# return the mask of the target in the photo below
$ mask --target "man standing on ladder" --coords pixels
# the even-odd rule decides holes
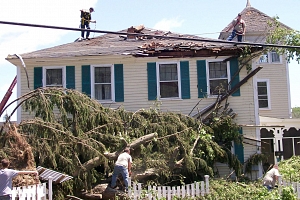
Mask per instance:
[[[91,39],[89,38],[90,30],[89,32],[90,27],[89,25],[90,21],[92,23],[96,23],[96,20],[90,20],[92,19],[91,17],[91,13],[95,11],[94,10],[91,6],[91,8],[88,9],[90,10],[86,10],[84,9],[80,10],[81,12],[81,29],[85,29],[85,28],[87,29],[86,34],[86,38],[87,40]],[[84,39],[84,32],[86,31],[82,30],[81,33],[81,39]]]
[[[238,42],[242,42],[243,35],[245,35],[246,25],[244,20],[242,19],[241,14],[242,13],[239,13],[237,18],[233,20],[231,24],[226,31],[227,33],[232,27],[233,29],[233,30],[231,34],[227,39],[227,41],[232,41],[237,34],[237,36]]]

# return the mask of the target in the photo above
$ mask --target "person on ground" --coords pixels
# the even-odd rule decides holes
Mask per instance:
[[[89,28],[90,30],[90,22],[92,23],[96,23],[96,20],[92,20],[91,15],[92,12],[94,12],[94,10],[91,6],[91,8],[88,9],[90,10],[83,9],[79,10],[81,11],[81,26],[80,24],[81,29],[87,29],[86,32],[86,39],[90,39],[89,37],[90,33]],[[84,36],[85,30],[82,30],[81,33],[81,37],[83,40]]]
[[[232,32],[227,39],[227,41],[231,41],[233,40],[235,36],[237,36],[238,42],[242,42],[243,36],[244,35],[245,35],[246,28],[246,24],[244,20],[242,18],[241,14],[239,13],[237,18],[232,21],[232,22],[226,31],[227,32],[231,29],[233,28],[233,30]]]
[[[36,171],[21,171],[10,169],[8,168],[10,163],[8,159],[3,159],[1,160],[2,168],[0,171],[0,200],[11,200],[12,190],[12,179],[16,176],[22,174],[31,174],[38,175],[38,172]]]
[[[278,180],[278,176],[280,175],[279,173],[278,166],[279,165],[275,164],[272,169],[267,172],[263,179],[263,186],[265,186],[268,190],[269,191],[273,189],[275,185],[277,180]]]
[[[116,161],[112,177],[111,186],[112,188],[116,188],[116,183],[118,175],[121,174],[123,178],[125,186],[125,190],[128,190],[128,179],[131,175],[132,158],[130,155],[130,147],[129,149],[128,147],[124,149],[124,152],[119,155],[117,161]]]

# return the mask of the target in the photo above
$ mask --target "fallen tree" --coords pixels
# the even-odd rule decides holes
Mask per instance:
[[[232,117],[226,112],[220,111],[220,116],[216,117],[218,109],[206,125],[202,121],[180,114],[168,112],[164,113],[157,108],[139,110],[135,112],[127,112],[123,108],[115,109],[105,108],[96,101],[77,91],[60,88],[39,88],[17,99],[19,103],[16,108],[20,106],[35,117],[29,120],[22,121],[18,130],[26,140],[32,148],[35,162],[43,167],[50,168],[74,176],[74,180],[66,182],[57,188],[56,199],[62,199],[67,195],[85,195],[84,199],[94,198],[92,194],[96,193],[95,188],[105,188],[110,181],[110,175],[113,169],[114,162],[118,155],[127,145],[134,149],[131,153],[134,161],[132,178],[137,181],[147,183],[150,179],[152,183],[173,185],[192,182],[203,179],[204,173],[213,176],[213,169],[215,161],[226,163],[237,172],[237,176],[241,171],[241,165],[235,156],[228,151],[228,146],[233,141],[240,142],[238,127],[233,121]],[[223,125],[219,132],[225,133],[228,137],[221,143],[215,139],[214,134],[218,132],[218,125]],[[97,197],[112,194],[120,196],[125,195],[109,189],[102,190]]]

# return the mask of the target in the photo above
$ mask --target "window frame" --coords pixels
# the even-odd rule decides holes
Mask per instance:
[[[91,98],[96,100],[102,103],[111,103],[115,102],[115,85],[114,76],[115,78],[114,71],[114,65],[112,64],[101,64],[99,65],[91,65]],[[95,68],[99,68],[97,67],[110,67],[111,71],[111,99],[107,100],[99,100],[95,98]]]
[[[162,100],[180,100],[182,99],[181,86],[181,79],[180,62],[178,61],[173,61],[167,62],[168,61],[164,62],[156,62],[156,73],[157,81],[156,79],[157,85],[157,99]],[[173,97],[161,98],[160,89],[160,72],[159,68],[160,64],[176,64],[177,66],[178,85],[178,97]]]
[[[207,97],[211,97],[214,98],[218,96],[218,95],[211,94],[210,89],[210,79],[211,81],[209,74],[209,70],[210,68],[209,63],[216,62],[222,62],[225,60],[219,59],[214,59],[216,60],[209,59],[207,60],[206,61],[206,73],[207,81],[206,79],[207,83]],[[230,65],[230,61],[226,61],[227,67],[227,75],[228,77],[227,78],[229,84],[231,80]],[[228,84],[227,92],[230,89]],[[216,79],[211,79],[214,80],[218,80]]]
[[[51,85],[47,86],[46,83],[46,71],[49,69],[62,69],[62,87],[65,88],[66,88],[66,66],[44,66],[43,68],[42,66],[43,73],[42,71],[43,75],[42,81],[43,87],[58,87],[53,85]]]
[[[257,98],[259,111],[260,110],[271,110],[271,98],[270,93],[271,95],[270,90],[270,83],[269,79],[257,79],[256,82]],[[268,105],[268,107],[262,108],[259,107],[259,103],[258,92],[258,82],[266,82],[267,88]]]
[[[261,55],[258,60],[258,64],[282,64],[282,55],[279,54],[275,51],[272,51],[268,52],[264,54]],[[272,62],[272,55],[273,53],[277,53],[279,57],[279,62]],[[265,55],[266,55],[267,55],[267,62],[260,62],[260,58]]]

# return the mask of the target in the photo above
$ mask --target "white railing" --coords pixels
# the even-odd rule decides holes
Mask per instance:
[[[296,193],[297,198],[300,199],[300,183],[292,182],[293,183],[283,180],[281,174],[278,178],[278,182],[283,184],[278,184],[281,186],[281,185],[285,187],[287,186],[291,186],[293,187],[294,193]],[[282,189],[283,188],[279,187],[279,191],[280,195],[282,191]]]
[[[137,183],[133,182],[131,185],[131,179],[129,179],[128,196],[135,200],[140,198],[152,200],[153,199],[159,199],[163,198],[169,200],[171,200],[173,196],[174,197],[182,197],[180,198],[188,197],[193,198],[191,197],[203,196],[209,193],[209,176],[205,174],[205,181],[197,182],[190,184],[179,186],[148,186],[148,190],[142,189],[142,185],[141,183]]]
[[[25,186],[17,187],[13,187],[12,194],[12,200],[45,200],[47,199],[52,200],[52,180],[53,179],[49,178],[48,183],[48,190],[45,183],[34,185]]]

